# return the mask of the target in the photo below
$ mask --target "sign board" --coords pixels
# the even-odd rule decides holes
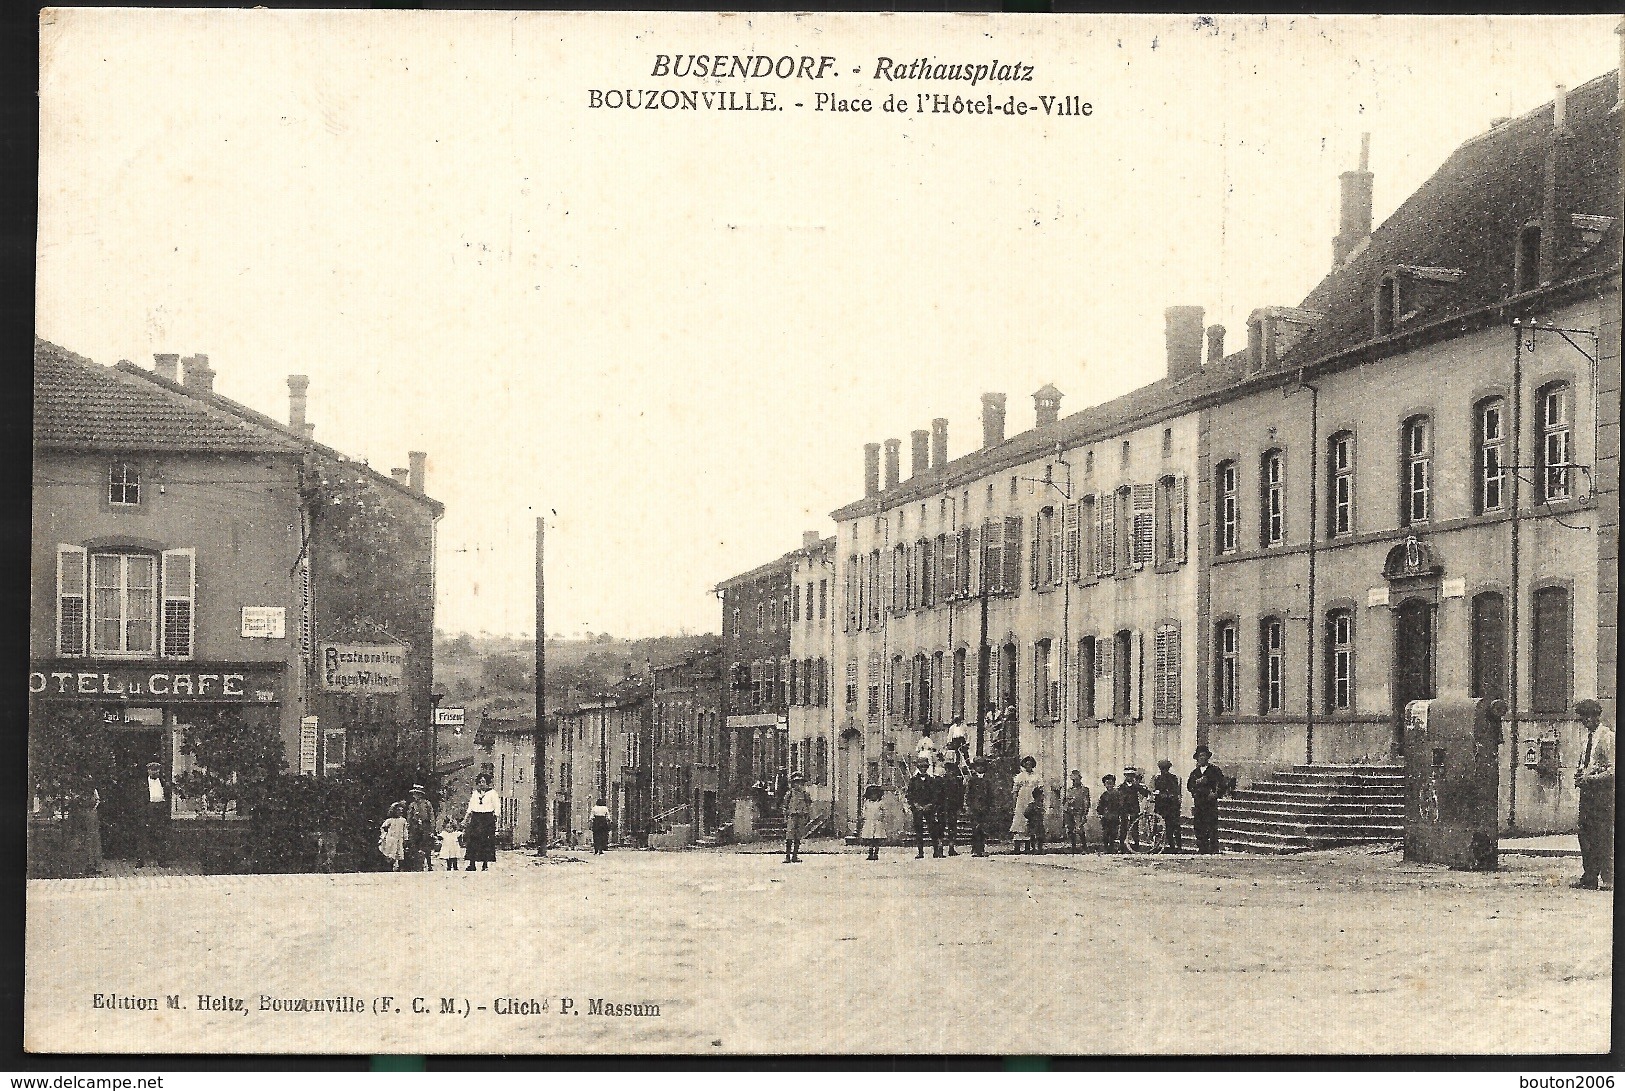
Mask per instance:
[[[1375,587],[1368,590],[1367,603],[1368,607],[1388,606],[1389,602],[1389,592],[1387,586]]]
[[[69,659],[40,664],[44,669],[30,671],[28,693],[42,698],[91,699],[146,699],[158,704],[189,702],[274,704],[277,700],[275,681],[261,672],[249,673],[241,669],[212,669],[203,663],[190,670],[148,669],[132,666],[114,667],[99,663],[96,670],[72,669],[84,666]]]
[[[256,639],[285,639],[286,607],[243,606],[241,613],[241,637]]]
[[[387,695],[401,693],[406,653],[402,645],[325,643],[320,644],[321,686],[325,691],[367,695]]]
[[[434,711],[434,717],[433,722],[434,726],[443,726],[462,727],[465,723],[465,709],[461,707],[436,707]]]
[[[317,769],[319,718],[312,716],[301,718],[300,753],[300,774],[304,776],[314,776]]]
[[[1442,598],[1458,598],[1465,597],[1466,587],[1466,578],[1454,578],[1442,581],[1440,593]]]
[[[340,770],[344,766],[346,759],[346,729],[342,727],[329,727],[323,734],[323,744],[322,763],[324,775]]]

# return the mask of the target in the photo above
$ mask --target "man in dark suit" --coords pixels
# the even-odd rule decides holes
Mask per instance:
[[[1193,756],[1197,764],[1188,778],[1187,787],[1193,799],[1193,825],[1199,854],[1218,853],[1218,800],[1225,791],[1227,780],[1221,768],[1211,763],[1211,752],[1205,744],[1198,746]]]
[[[930,775],[930,760],[923,757],[917,760],[916,768],[905,786],[905,797],[912,814],[917,847],[917,859],[924,857],[924,843],[928,833],[932,844],[934,858],[944,857],[941,841],[940,787],[937,778]]]
[[[1171,772],[1171,761],[1165,758],[1158,761],[1159,772],[1152,780],[1154,808],[1164,824],[1167,851],[1174,853],[1182,851],[1181,818],[1182,786],[1179,778]]]
[[[939,779],[940,795],[940,825],[948,856],[957,856],[956,844],[959,816],[964,803],[964,784],[961,778],[957,750],[949,749],[944,756],[944,773]]]
[[[972,856],[986,857],[986,826],[993,808],[993,789],[986,775],[987,759],[979,757],[972,762],[970,774],[964,785],[964,808],[970,822]]]

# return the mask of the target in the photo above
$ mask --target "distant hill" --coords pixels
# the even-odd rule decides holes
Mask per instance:
[[[646,664],[661,665],[720,645],[720,638],[714,634],[667,636],[628,640],[601,634],[591,637],[547,640],[546,675],[549,704],[558,703],[572,691],[592,694],[631,674],[642,673]],[[444,696],[442,705],[473,708],[496,702],[500,698],[532,697],[535,642],[512,637],[435,633],[435,685]]]

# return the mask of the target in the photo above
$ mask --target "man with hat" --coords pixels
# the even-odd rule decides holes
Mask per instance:
[[[970,823],[972,856],[986,857],[986,825],[992,812],[993,800],[992,786],[986,775],[988,763],[986,757],[976,757],[971,764],[970,773],[964,784],[964,809]]]
[[[147,762],[144,789],[140,789],[141,839],[140,851],[143,863],[162,863],[167,854],[170,813],[170,787],[162,776],[162,765],[157,761]]]
[[[783,797],[783,811],[785,822],[785,863],[800,863],[799,848],[812,808],[812,800],[805,787],[805,774],[798,771],[790,776],[790,784]]]
[[[1204,744],[1197,747],[1193,755],[1196,765],[1187,781],[1187,787],[1193,799],[1193,824],[1198,852],[1205,854],[1218,852],[1218,800],[1225,791],[1227,782],[1222,769],[1211,763],[1211,750]]]
[[[1582,877],[1570,884],[1575,888],[1612,890],[1613,880],[1613,838],[1615,815],[1615,773],[1614,766],[1615,734],[1613,729],[1600,723],[1602,707],[1598,701],[1589,698],[1579,702],[1574,709],[1586,727],[1586,738],[1574,779],[1579,793],[1578,828],[1583,867]]]
[[[410,799],[406,815],[408,825],[407,844],[407,870],[432,870],[435,833],[435,809],[423,784],[412,784],[410,791]]]
[[[929,758],[923,755],[916,758],[916,767],[905,787],[905,799],[912,812],[917,849],[917,859],[924,858],[924,843],[928,832],[932,843],[934,858],[942,858],[944,854],[941,843],[940,789],[937,778],[930,774],[931,763]]]
[[[1166,851],[1174,853],[1182,852],[1181,823],[1181,803],[1183,794],[1180,778],[1171,773],[1171,760],[1164,758],[1157,761],[1159,772],[1153,779],[1151,787],[1154,809],[1164,823]]]
[[[957,750],[950,748],[943,755],[943,771],[939,781],[941,816],[940,822],[948,856],[957,856],[956,846],[957,826],[964,801],[964,784],[960,774],[959,754]]]

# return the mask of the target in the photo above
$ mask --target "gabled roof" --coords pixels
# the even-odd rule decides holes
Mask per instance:
[[[303,454],[304,446],[289,436],[185,396],[132,377],[120,369],[106,367],[45,340],[36,338],[34,353],[34,442],[37,449],[104,453],[133,452],[269,453]]]
[[[786,573],[792,569],[797,559],[803,554],[799,548],[745,572],[720,581],[713,589],[713,593],[719,592],[750,583],[767,576]]]

